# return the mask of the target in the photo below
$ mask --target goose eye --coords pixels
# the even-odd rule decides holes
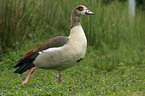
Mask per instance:
[[[77,9],[80,11],[84,10],[83,9],[83,7],[78,7]]]

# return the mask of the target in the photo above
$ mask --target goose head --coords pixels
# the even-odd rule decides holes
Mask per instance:
[[[94,15],[94,12],[91,12],[91,11],[87,9],[87,7],[83,5],[78,5],[80,6],[76,6],[72,11],[71,16],[71,28],[74,26],[78,25],[79,23],[80,25],[80,20],[82,15]]]
[[[91,11],[87,9],[87,7],[83,5],[80,5],[74,8],[76,9],[72,10],[74,11],[76,15],[94,15],[94,12],[91,12]]]

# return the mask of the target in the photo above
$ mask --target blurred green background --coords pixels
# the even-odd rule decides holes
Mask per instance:
[[[42,40],[42,41],[54,36],[59,35],[68,35],[70,30],[70,18],[72,9],[76,6],[82,4],[86,6],[91,10],[95,12],[95,16],[85,16],[82,18],[82,22],[81,22],[88,39],[88,44],[95,47],[96,49],[105,44],[108,47],[113,48],[117,48],[125,44],[126,45],[141,45],[144,43],[145,39],[144,40],[145,33],[144,22],[145,20],[144,11],[140,10],[142,8],[138,7],[136,11],[136,15],[134,24],[131,25],[130,16],[129,18],[128,9],[128,4],[127,0],[116,0],[93,0],[87,1],[83,0],[77,1],[70,0],[68,1],[64,0],[60,0],[56,2],[52,0],[0,0],[0,8],[1,6],[0,13],[0,43],[1,49],[0,51],[5,52],[10,49],[18,50],[22,48],[23,44],[24,46],[26,42],[32,43],[31,44],[39,41]],[[140,1],[142,0],[138,0],[136,1]]]

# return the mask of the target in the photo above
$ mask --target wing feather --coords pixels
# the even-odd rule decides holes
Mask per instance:
[[[26,59],[26,58],[31,56],[36,53],[46,49],[56,47],[60,47],[68,43],[69,39],[68,37],[62,36],[59,36],[49,39],[46,41],[40,44],[37,48],[30,50],[26,53],[23,55],[22,60]]]

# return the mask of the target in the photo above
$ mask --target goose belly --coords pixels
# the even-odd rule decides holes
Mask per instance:
[[[56,48],[51,48],[41,53],[40,54],[35,60],[33,63],[37,66],[36,67],[47,69],[50,69],[63,70],[73,66],[75,63],[76,65],[77,60],[81,59],[82,57],[83,59],[84,53],[83,51],[79,51],[74,48],[72,48],[72,46],[67,45],[62,47]]]

